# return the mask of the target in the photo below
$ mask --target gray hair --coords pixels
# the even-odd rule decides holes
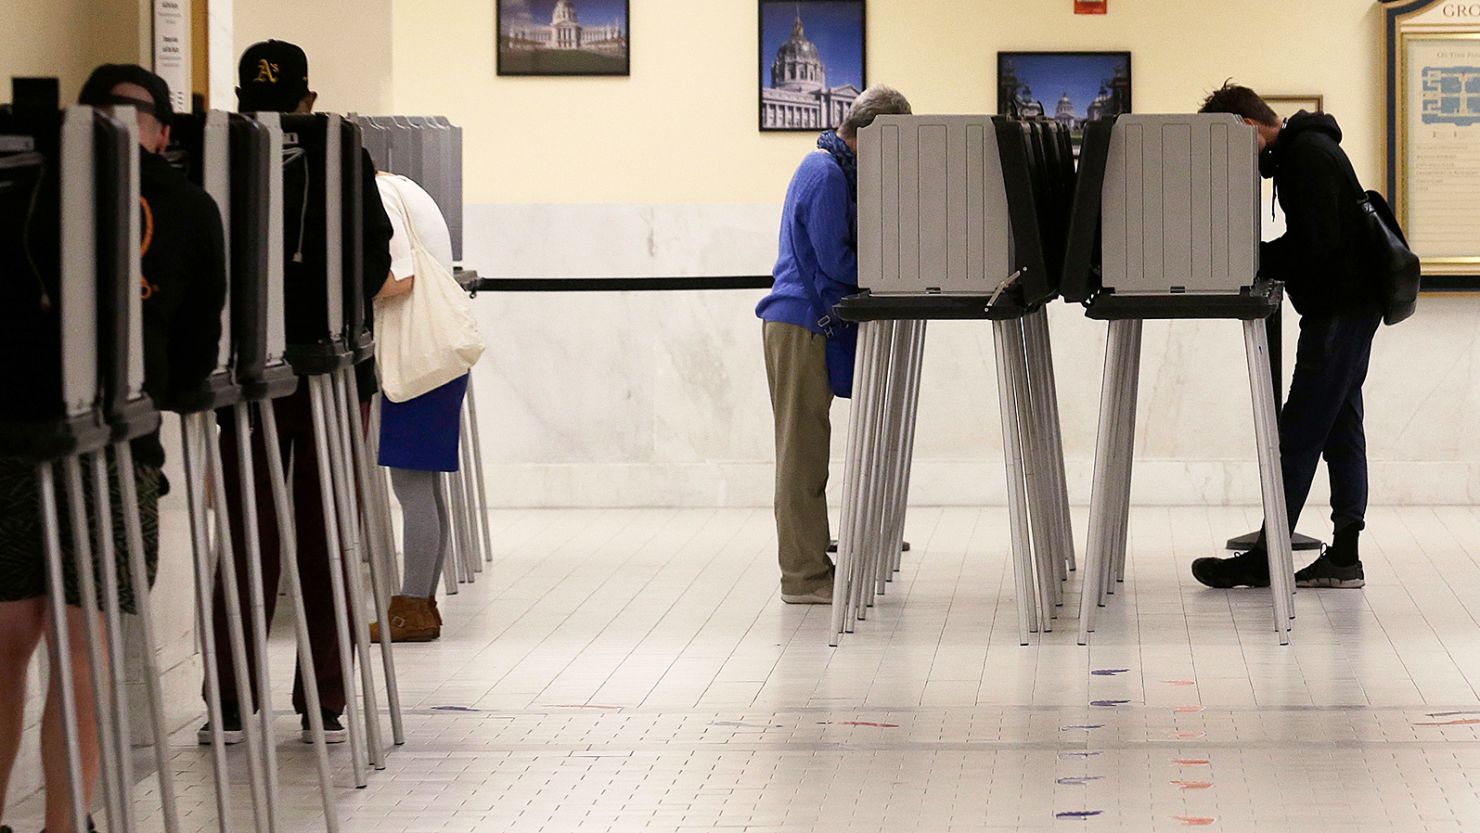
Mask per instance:
[[[863,91],[851,106],[842,124],[838,127],[837,132],[841,137],[849,139],[856,137],[858,130],[868,126],[880,115],[912,114],[910,102],[898,91],[888,86],[874,85]]]

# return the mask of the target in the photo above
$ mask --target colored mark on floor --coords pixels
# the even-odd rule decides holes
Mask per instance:
[[[1173,712],[1177,714],[1187,714],[1200,713],[1205,711],[1206,707],[1199,705],[1190,705],[1186,706],[1173,707]]]
[[[1423,727],[1467,726],[1480,725],[1480,719],[1474,718],[1466,718],[1446,721],[1432,722],[1419,722],[1412,725]]]
[[[817,725],[838,725],[873,728],[898,728],[899,724],[862,721],[820,721]]]
[[[1057,754],[1060,759],[1068,759],[1097,757],[1103,754],[1101,751],[1062,751]]]
[[[1131,701],[1122,699],[1116,700],[1095,700],[1090,703],[1091,706],[1112,708],[1127,704]]]
[[[1205,790],[1210,788],[1214,785],[1210,782],[1178,779],[1169,782],[1178,786],[1183,790]]]
[[[1480,714],[1480,711],[1468,710],[1462,711],[1452,711],[1433,713],[1429,713],[1425,716],[1432,718],[1455,717],[1455,716]]]
[[[1103,776],[1074,776],[1072,777],[1064,777],[1056,779],[1056,783],[1062,785],[1084,785],[1094,781],[1103,780]]]
[[[1181,758],[1179,759],[1174,759],[1172,763],[1178,766],[1206,766],[1210,765],[1210,760],[1204,759]]]
[[[1175,680],[1161,680],[1163,684],[1180,687],[1189,687],[1197,685],[1195,680],[1179,679]]]
[[[443,705],[441,706],[433,706],[430,710],[437,711],[468,713],[476,713],[482,710],[473,707],[453,705]]]
[[[1097,729],[1103,728],[1104,724],[1077,724],[1075,725],[1067,725],[1059,727],[1061,732],[1076,731],[1091,731]]]
[[[1101,815],[1103,810],[1076,810],[1074,811],[1063,811],[1055,813],[1055,817],[1061,819],[1086,819]]]
[[[1213,817],[1175,816],[1171,817],[1185,826],[1208,826],[1213,825],[1217,820]]]
[[[1113,669],[1100,669],[1094,670],[1090,673],[1095,676],[1113,676],[1129,672],[1131,669],[1118,668]]]
[[[1175,733],[1175,738],[1179,740],[1191,740],[1206,738],[1206,732],[1199,730],[1184,730]]]
[[[546,708],[593,710],[616,711],[621,711],[624,707],[611,705],[579,704],[552,704]]]
[[[709,725],[720,727],[728,727],[758,729],[781,728],[779,724],[760,724],[748,723],[737,721],[714,721]]]

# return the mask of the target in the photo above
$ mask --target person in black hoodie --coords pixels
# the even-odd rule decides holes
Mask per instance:
[[[226,290],[225,236],[215,202],[159,155],[167,147],[173,114],[168,86],[161,78],[137,65],[101,65],[88,77],[78,103],[97,107],[128,106],[135,110],[139,133],[143,340],[146,391],[161,409],[180,393],[198,387],[214,368]],[[38,497],[30,464],[0,460],[0,640],[0,807],[21,739],[28,663],[46,629],[44,601],[47,593]],[[72,666],[86,807],[91,805],[99,774],[99,739],[92,698],[93,684],[82,635],[84,622],[69,527],[62,524],[64,595],[68,604]],[[41,754],[44,777],[46,830],[66,832],[82,828],[71,820],[66,756],[61,729],[60,696],[54,665],[41,727]],[[157,431],[132,441],[134,472],[149,582],[154,580],[158,558],[158,503],[169,487],[161,472],[166,456]],[[120,606],[127,613],[137,613],[145,589],[132,586],[117,462],[110,448],[106,455]],[[94,509],[90,492],[85,507],[91,521]],[[59,517],[68,517],[63,494]]]
[[[315,672],[327,742],[340,743],[348,739],[341,719],[346,703],[334,615],[329,557],[322,510],[308,383],[300,382],[297,392],[275,402],[280,447],[276,450],[286,468],[292,459],[290,474],[299,569],[303,588]],[[229,409],[218,414],[226,492],[242,607],[248,606],[239,473],[242,464],[254,465],[263,586],[276,588],[281,570],[279,528],[268,478],[265,439],[254,423],[251,440],[252,462],[238,459],[235,418]],[[284,41],[270,40],[250,45],[239,61],[238,109],[242,112],[313,113],[318,94],[310,90],[307,55],[300,47]],[[318,279],[302,256],[315,242],[303,239],[309,227],[302,222],[306,189],[306,167],[301,164],[284,164],[285,301],[287,338],[291,345],[317,341],[324,316],[321,292],[303,291],[305,282]],[[380,199],[374,164],[368,153],[362,153],[363,289],[367,301],[381,291],[390,274],[392,226]],[[228,648],[223,585],[217,581],[214,628],[223,712],[223,739],[231,745],[244,739],[234,668]],[[296,664],[292,703],[300,717],[305,743],[311,739],[301,672]],[[366,374],[373,380],[373,367],[369,361],[360,365],[361,399],[366,397]],[[248,651],[249,683],[257,702],[255,657]],[[279,594],[268,592],[265,599],[267,620],[271,622]],[[210,744],[213,735],[208,724],[198,730],[198,741]]]
[[[1258,131],[1261,175],[1273,178],[1277,199],[1286,216],[1287,233],[1261,246],[1261,274],[1282,282],[1300,318],[1300,337],[1291,386],[1279,420],[1280,450],[1289,524],[1293,530],[1307,498],[1320,459],[1324,456],[1329,469],[1334,542],[1315,561],[1295,574],[1299,587],[1361,588],[1365,581],[1357,544],[1369,498],[1362,386],[1367,374],[1375,332],[1383,319],[1378,289],[1360,260],[1360,200],[1364,194],[1348,157],[1339,145],[1343,134],[1333,116],[1299,112],[1283,123],[1255,91],[1229,83],[1207,97],[1201,112],[1237,114]],[[1262,534],[1254,549],[1230,558],[1199,558],[1192,564],[1193,577],[1209,587],[1268,586],[1268,569]]]

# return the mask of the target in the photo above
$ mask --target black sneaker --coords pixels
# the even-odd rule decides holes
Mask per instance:
[[[1217,589],[1229,589],[1239,587],[1261,588],[1270,586],[1267,558],[1264,552],[1255,550],[1227,558],[1207,557],[1195,559],[1191,567],[1193,577],[1206,586]]]
[[[341,715],[322,709],[321,713],[324,730],[324,739],[326,744],[338,744],[345,743],[348,738],[348,733],[341,721]],[[304,714],[301,719],[301,738],[304,743],[313,744],[315,740],[308,716]]]
[[[1324,552],[1318,559],[1305,568],[1296,572],[1295,576],[1297,588],[1327,588],[1354,589],[1363,587],[1365,583],[1363,567],[1360,561],[1350,566],[1340,566],[1335,564]]]
[[[239,712],[234,709],[224,708],[222,723],[222,740],[225,745],[234,745],[243,742],[245,737]],[[214,741],[214,735],[209,721],[196,732],[199,745],[212,745]]]

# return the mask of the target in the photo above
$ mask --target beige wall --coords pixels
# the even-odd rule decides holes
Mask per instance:
[[[233,69],[243,49],[255,42],[272,38],[291,41],[304,48],[309,57],[311,87],[320,94],[319,108],[327,111],[381,113],[391,110],[391,0],[234,0],[234,55],[231,62]],[[424,14],[436,13],[441,2],[420,2]],[[215,102],[217,106],[234,110],[234,102]]]
[[[17,76],[54,76],[60,79],[63,101],[74,98],[91,69],[98,64],[108,62],[136,62],[140,54],[140,0],[7,0],[5,14],[7,30],[0,60],[0,101],[10,99],[10,78]]]
[[[760,135],[756,128],[756,3],[709,0],[632,0],[632,78],[498,78],[495,73],[494,0],[394,0],[394,108],[401,112],[443,112],[467,128],[466,182],[468,202],[585,203],[777,202],[797,157],[813,143],[807,135]],[[1271,93],[1320,92],[1347,129],[1347,146],[1365,179],[1375,182],[1378,169],[1380,81],[1379,8],[1370,0],[1195,0],[1119,0],[1106,17],[1074,16],[1070,0],[869,0],[869,80],[898,86],[921,112],[991,112],[995,107],[995,55],[998,50],[1127,49],[1134,51],[1134,104],[1140,112],[1190,110],[1206,90],[1230,76]]]

